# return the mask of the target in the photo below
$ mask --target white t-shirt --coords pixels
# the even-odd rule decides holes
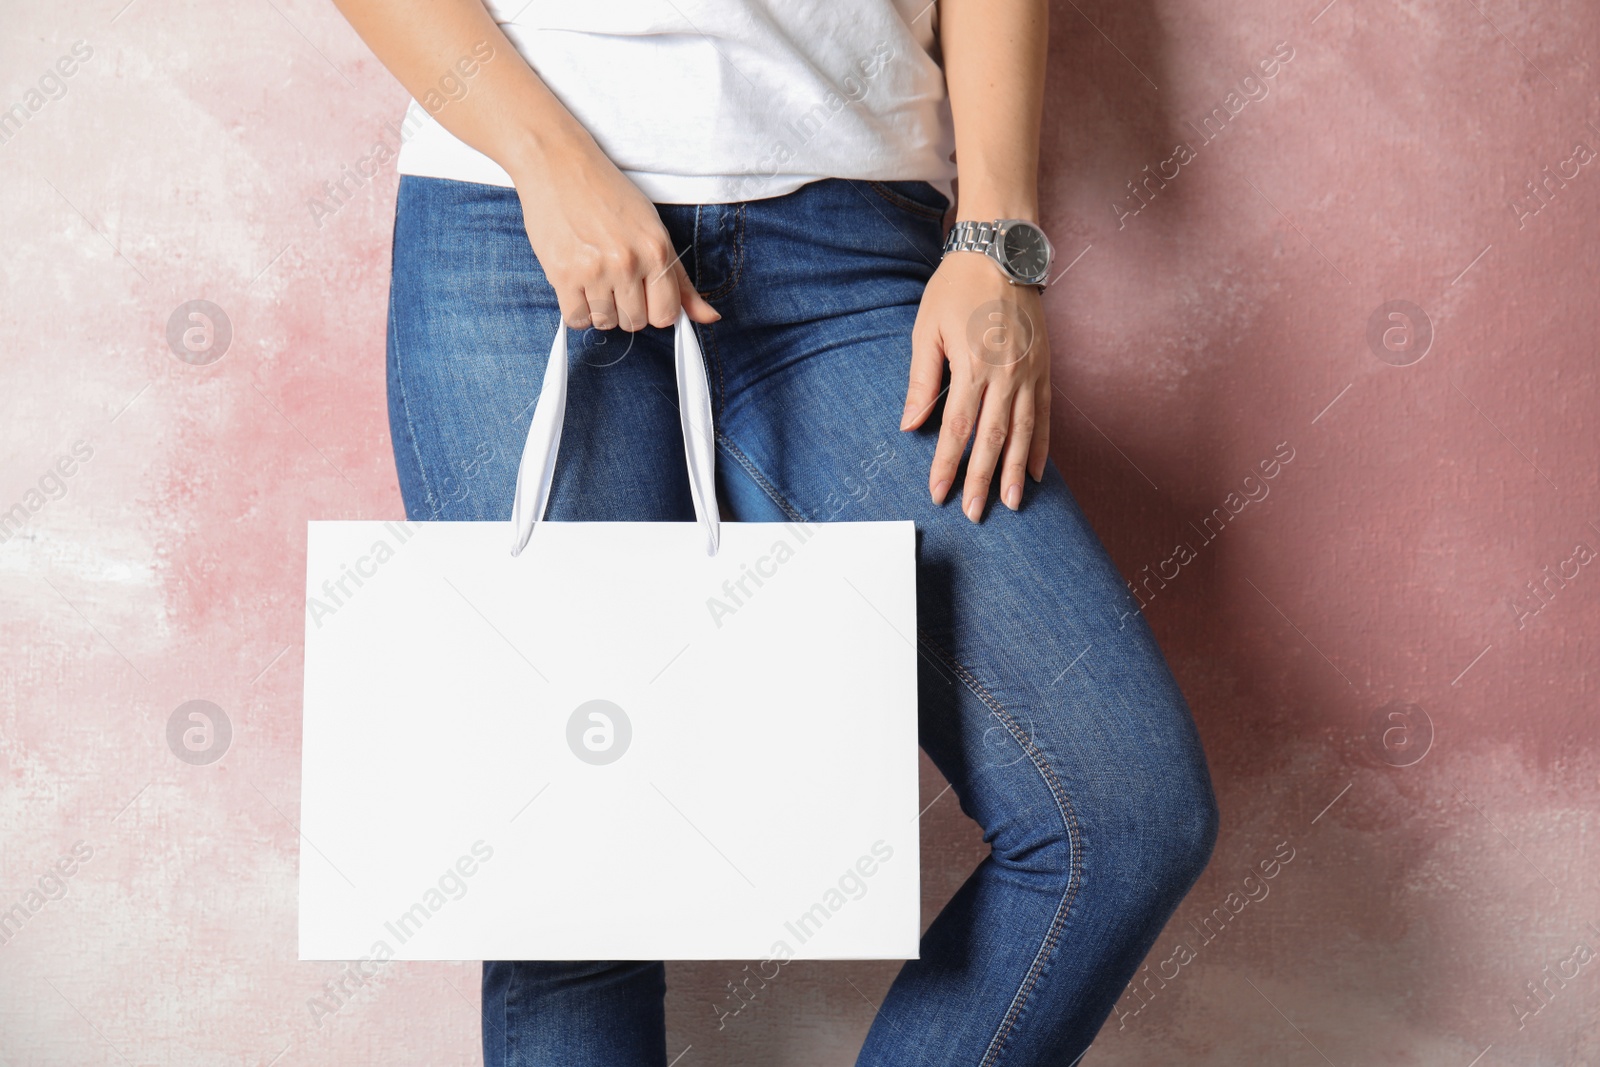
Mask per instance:
[[[662,203],[722,203],[782,195],[820,177],[926,181],[950,197],[954,140],[944,76],[937,57],[936,4],[923,0],[485,0],[485,5],[522,57],[614,162],[652,201]],[[433,118],[467,95],[485,64],[504,61],[486,41],[441,78],[437,90],[411,102],[401,128],[398,172],[512,186],[505,169],[452,135]]]

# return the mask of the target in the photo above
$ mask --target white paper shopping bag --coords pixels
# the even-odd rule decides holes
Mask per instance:
[[[918,843],[914,539],[912,522],[812,524],[720,523],[715,504],[710,406],[703,361],[687,314],[675,326],[680,407],[698,523],[542,523],[565,407],[567,339],[559,329],[519,470],[511,523],[312,521],[308,527],[299,952],[301,959],[657,959],[916,958],[920,928]]]

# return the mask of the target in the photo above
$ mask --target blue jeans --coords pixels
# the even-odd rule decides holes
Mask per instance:
[[[710,379],[716,436],[718,494],[728,521],[914,519],[918,532],[919,741],[992,849],[922,937],[921,958],[904,964],[871,1027],[857,1064],[878,1067],[1067,1067],[1085,1051],[1166,922],[1211,857],[1219,820],[1207,766],[1188,708],[1135,602],[1052,462],[1014,513],[992,498],[980,525],[961,515],[959,490],[935,507],[926,488],[941,410],[918,431],[899,432],[915,313],[940,255],[945,197],[925,183],[822,179],[781,197],[718,205],[658,205],[694,285],[724,316],[698,329]],[[508,520],[517,465],[559,316],[556,298],[529,246],[518,198],[510,188],[404,175],[398,193],[388,325],[388,394],[392,440],[408,519]],[[567,415],[547,515],[554,520],[693,521],[676,400],[671,330],[569,332],[572,364]],[[665,1067],[664,968],[660,961],[550,962],[485,962],[482,1025],[486,1067]]]

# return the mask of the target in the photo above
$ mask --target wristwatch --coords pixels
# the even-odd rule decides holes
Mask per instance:
[[[945,256],[954,251],[973,251],[988,255],[1012,284],[1034,286],[1043,292],[1054,257],[1054,250],[1043,230],[1031,222],[1020,219],[999,219],[993,222],[962,221],[954,224],[946,239],[943,250]]]

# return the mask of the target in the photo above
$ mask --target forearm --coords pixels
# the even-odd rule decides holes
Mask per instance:
[[[441,80],[451,75],[464,82],[463,65],[472,70],[470,90],[430,114],[454,136],[499,164],[516,180],[525,174],[548,173],[553,166],[601,154],[595,142],[516,51],[479,0],[333,0],[370,49],[415,99],[425,101],[430,93],[438,94]]]
[[[957,220],[987,220],[1002,218],[1038,219],[1037,177],[1048,26],[1047,0],[941,0],[940,8],[940,44],[953,117],[958,171]]]

